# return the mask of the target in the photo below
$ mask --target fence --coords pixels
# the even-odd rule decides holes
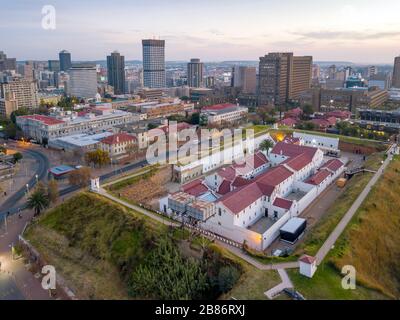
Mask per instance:
[[[26,224],[20,236],[19,234],[19,243],[25,252],[28,256],[29,261],[32,262],[41,270],[43,266],[48,264],[41,256],[39,252],[22,236],[28,224]],[[57,273],[56,280],[56,287],[61,289],[61,293],[59,290],[56,290],[58,296],[64,296],[72,300],[77,300],[75,294],[67,286],[64,279],[59,275]]]

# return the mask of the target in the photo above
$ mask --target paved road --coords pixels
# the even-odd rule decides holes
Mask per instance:
[[[9,211],[11,215],[17,213],[19,208],[23,209],[26,208],[26,203],[16,206],[15,204],[25,196],[26,186],[18,191],[0,206],[0,221],[4,220],[4,215]],[[26,152],[33,156],[39,163],[39,168],[37,172],[39,181],[43,179],[46,175],[49,168],[49,161],[46,156],[42,153],[38,151],[30,150],[23,151]],[[142,167],[148,163],[144,160],[133,164],[131,164],[100,176],[100,182],[104,182],[104,181],[113,177]],[[80,189],[82,187],[76,186],[70,186],[62,190],[60,190],[59,194],[61,197],[67,195]],[[35,186],[36,182],[36,178],[34,175],[29,182],[29,188],[31,189]]]
[[[14,205],[25,196],[26,191],[26,187],[24,186],[7,199],[0,207],[0,220],[4,219],[4,215],[8,212],[12,214],[16,213],[19,207]],[[30,149],[25,149],[23,150],[19,150],[23,153],[28,154],[35,159],[38,163],[38,168],[36,172],[39,181],[45,178],[50,165],[47,157],[42,153],[38,151]],[[36,185],[37,181],[34,173],[31,178],[28,182],[29,189],[32,189]]]
[[[322,262],[344,230],[366,198],[373,187],[382,175],[384,171],[389,164],[393,157],[390,152],[394,150],[394,146],[388,151],[388,156],[380,168],[375,174],[350,208],[333,231],[328,238],[321,247],[318,252],[316,256],[318,266]]]

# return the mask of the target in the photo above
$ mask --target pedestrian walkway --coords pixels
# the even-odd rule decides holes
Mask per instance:
[[[278,295],[285,289],[294,287],[285,269],[278,269],[278,272],[282,280],[282,282],[276,286],[270,289],[264,293],[269,299],[273,299],[274,297]]]
[[[336,227],[323,244],[319,250],[316,256],[318,266],[323,261],[326,256],[333,247],[335,243],[349,223],[359,208],[367,197],[372,188],[376,183],[382,175],[384,171],[387,167],[393,158],[391,151],[396,151],[396,147],[392,146],[387,153],[387,157],[383,164],[375,174],[347,212]]]

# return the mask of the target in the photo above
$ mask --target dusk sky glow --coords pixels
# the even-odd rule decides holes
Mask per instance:
[[[362,0],[347,1],[343,0],[327,1],[305,0],[300,2],[295,0],[204,0],[200,1],[184,0],[107,0],[68,1],[54,0],[1,0],[0,49],[6,52],[9,57],[15,57],[19,60],[32,59],[57,59],[59,50],[66,49],[72,53],[73,60],[89,60],[102,59],[113,50],[118,50],[128,59],[142,59],[141,39],[159,37],[166,40],[166,60],[187,60],[194,56],[206,61],[235,60],[256,60],[267,52],[278,51],[292,51],[299,55],[313,55],[315,60],[349,61],[363,63],[393,63],[393,57],[400,53],[400,20],[397,15],[400,10],[400,0],[390,0],[374,2]],[[52,5],[56,8],[57,30],[45,30],[41,28],[42,10],[43,5]]]

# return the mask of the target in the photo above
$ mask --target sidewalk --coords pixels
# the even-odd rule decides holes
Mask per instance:
[[[15,260],[12,257],[11,247],[13,243],[15,246],[18,242],[18,237],[21,233],[27,222],[31,220],[34,213],[24,209],[21,220],[17,215],[8,218],[7,223],[7,233],[5,233],[4,222],[0,231],[0,249],[1,269],[3,272],[3,276],[6,275],[7,287],[12,287],[17,288],[19,293],[14,292],[11,298],[17,294],[22,295],[25,300],[46,300],[50,299],[49,296],[48,291],[43,289],[39,280],[29,271],[28,271],[23,263],[23,259]]]
[[[272,300],[275,296],[279,294],[285,289],[294,287],[288,275],[285,270],[286,269],[278,269],[278,272],[283,282],[265,292],[264,294],[270,299]]]

